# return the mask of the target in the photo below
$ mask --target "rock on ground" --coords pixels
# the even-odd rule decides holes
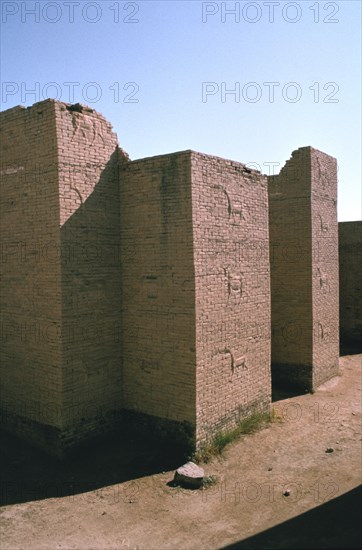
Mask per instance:
[[[185,464],[177,469],[175,473],[174,482],[180,484],[185,485],[189,485],[195,487],[199,487],[202,485],[204,476],[204,470],[200,467],[194,463],[190,461]]]

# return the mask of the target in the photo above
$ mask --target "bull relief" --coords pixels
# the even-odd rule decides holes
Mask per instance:
[[[324,221],[321,215],[319,215],[320,226],[320,230],[322,234],[327,234],[329,230],[329,226],[328,222]]]
[[[228,381],[232,383],[236,380],[241,378],[248,370],[246,354],[237,354],[233,351],[228,348],[224,348],[217,351],[215,355],[220,354],[229,355],[231,360]]]
[[[327,169],[321,164],[320,160],[317,155],[316,159],[317,169],[317,175],[318,179],[322,186],[324,190],[328,189],[330,183]]]
[[[321,267],[317,267],[317,271],[319,278],[319,285],[320,291],[324,294],[326,294],[330,292],[330,287],[328,274],[322,271]]]
[[[243,286],[242,273],[240,272],[232,271],[227,268],[224,268],[224,274],[227,279],[227,283],[228,301],[237,299],[237,300],[241,298],[243,294]]]
[[[236,196],[236,193],[231,193],[229,189],[228,191],[223,184],[212,184],[211,188],[219,190],[223,192],[226,197],[227,201],[227,205],[228,217],[232,225],[240,225],[245,217],[244,213],[245,215],[244,209],[241,198]]]
[[[73,132],[71,139],[72,142],[80,138],[84,142],[89,146],[93,146],[96,142],[100,142],[104,145],[103,129],[101,124],[99,121],[88,116],[79,116],[83,111],[83,107],[79,105],[79,111],[74,110],[71,113],[72,120]],[[93,110],[87,110],[91,112]]]

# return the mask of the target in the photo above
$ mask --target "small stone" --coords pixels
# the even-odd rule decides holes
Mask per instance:
[[[268,471],[272,471],[272,467],[270,467],[269,466]]]
[[[195,487],[201,487],[203,482],[204,474],[204,470],[198,466],[194,463],[190,461],[185,464],[177,469],[175,473],[174,480],[175,483]]]
[[[285,490],[284,492],[283,490],[283,496],[289,496],[290,495],[290,491],[289,490]]]
[[[332,447],[328,447],[325,452],[328,453],[333,453],[334,451],[334,449]]]

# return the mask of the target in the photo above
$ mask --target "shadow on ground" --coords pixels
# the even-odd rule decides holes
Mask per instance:
[[[33,446],[9,434],[2,434],[0,444],[1,494],[1,505],[5,505],[57,497],[69,496],[132,480],[136,487],[138,478],[174,469],[180,466],[186,458],[184,449],[178,448],[174,440],[168,444],[160,441],[156,443],[150,435],[141,437],[119,431],[83,446],[69,457],[61,461],[51,457]],[[130,494],[136,488],[129,487]]]
[[[303,395],[308,392],[295,389],[290,389],[285,386],[273,383],[272,386],[272,402],[274,402],[286,399]]]
[[[222,550],[285,549],[330,549],[334,548],[353,549],[362,548],[362,517],[361,513],[362,497],[362,485],[328,502],[294,518],[256,535],[226,547]]]
[[[272,367],[272,402],[278,401],[286,399],[303,395],[309,391],[307,390],[302,390],[297,387],[291,387],[289,383],[284,381],[284,383],[279,379],[275,376],[273,376],[273,364]],[[345,356],[362,354],[361,342],[342,340],[340,342],[340,357]]]

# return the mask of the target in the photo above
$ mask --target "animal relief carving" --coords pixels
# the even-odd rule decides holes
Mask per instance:
[[[326,294],[330,292],[330,287],[328,274],[322,271],[321,267],[317,267],[317,270],[319,278],[319,287],[322,293]]]

